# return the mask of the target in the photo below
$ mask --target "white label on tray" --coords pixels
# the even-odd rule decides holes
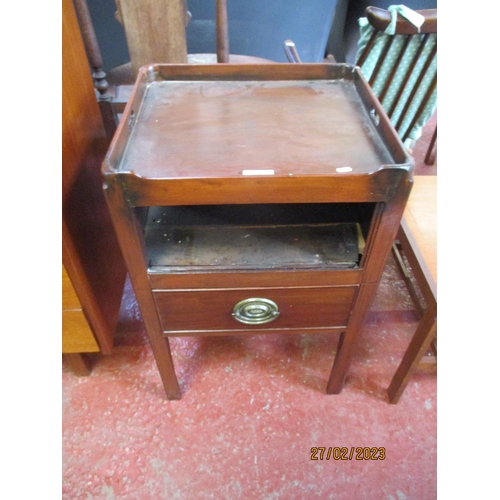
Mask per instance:
[[[255,175],[273,175],[275,174],[274,170],[270,169],[263,169],[259,170],[257,169],[253,170],[249,169],[251,170],[244,170],[242,171],[242,175],[250,175],[248,176]]]
[[[352,168],[348,166],[344,167],[335,168],[338,173],[342,173],[351,172],[352,170]]]

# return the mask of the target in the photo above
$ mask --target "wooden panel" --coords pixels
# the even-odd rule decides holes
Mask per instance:
[[[158,291],[154,294],[162,323],[165,332],[188,331],[221,331],[318,328],[331,326],[341,327],[346,325],[357,287],[282,288],[212,290],[176,292]],[[272,300],[278,305],[280,313],[276,319],[264,325],[249,325],[238,322],[232,316],[233,308],[238,302],[253,297],[258,297]]]
[[[357,93],[354,81],[300,81],[269,81],[263,82],[227,81],[171,82],[152,82],[144,96],[141,108],[134,111],[136,116],[127,151],[120,166],[121,171],[134,171],[145,177],[225,177],[242,175],[246,171],[271,171],[280,176],[333,173],[339,168],[358,173],[372,173],[384,165],[396,163],[388,150]]]
[[[402,169],[387,169],[364,175],[348,176],[329,174],[322,176],[244,176],[204,179],[191,178],[155,179],[144,179],[133,173],[120,178],[133,206],[208,204],[293,203],[372,202],[385,201],[393,196],[403,177],[410,177],[409,173]],[[106,182],[109,183],[113,174],[108,174]]]
[[[299,65],[295,64],[227,65],[185,65],[153,65],[150,71],[142,70],[117,131],[116,140],[107,159],[111,170],[133,171],[144,178],[167,178],[186,176],[206,179],[239,176],[244,169],[274,169],[277,176],[324,174],[330,175],[341,167],[341,174],[371,172],[392,164],[414,164],[368,85],[357,69],[348,65]],[[167,105],[170,113],[161,113]],[[378,118],[372,119],[371,112]]]
[[[363,270],[355,269],[356,270],[316,271],[300,271],[288,272],[282,271],[260,272],[197,273],[149,274],[149,281],[153,289],[188,289],[240,287],[244,288],[253,287],[257,288],[268,287],[280,287],[350,285],[360,284]]]
[[[398,15],[395,29],[397,34],[437,33],[437,9],[424,9],[417,12],[422,16],[424,16],[424,20],[422,25],[418,27],[413,24],[402,16]],[[375,27],[379,31],[384,31],[392,21],[391,13],[386,10],[376,7],[371,6],[366,8],[366,15],[371,25]]]
[[[437,219],[436,215],[437,211],[437,176],[414,176],[414,185],[404,212],[401,226],[405,232],[418,260],[421,269],[435,297],[437,297]]]
[[[126,274],[125,268],[102,189],[101,166],[108,145],[80,32],[72,0],[63,0],[62,37],[63,77],[62,100],[62,194],[63,262],[79,300],[102,351],[107,354],[112,351],[114,329],[117,321]]]
[[[63,195],[68,197],[78,178],[82,160],[85,156],[95,157],[106,148],[105,135],[88,64],[73,5],[71,0],[63,0],[63,19],[62,26],[63,48],[62,55],[63,59],[62,116],[63,148]]]
[[[81,304],[76,293],[66,270],[65,266],[63,264],[62,269],[62,309],[81,309]]]
[[[62,350],[63,354],[70,353],[99,352],[99,347],[95,339],[84,314],[81,310],[76,309],[74,310],[66,310],[62,312]]]
[[[142,0],[138,2],[134,0],[116,0],[117,5],[124,27],[134,75],[142,65],[154,63],[187,63],[187,56],[185,25],[185,0]]]

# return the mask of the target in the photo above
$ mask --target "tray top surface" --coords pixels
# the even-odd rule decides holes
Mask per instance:
[[[339,79],[333,80],[213,81],[157,81],[147,85],[138,110],[133,110],[135,118],[120,163],[114,167],[119,171],[130,172],[149,178],[215,178],[248,175],[331,175],[337,173],[369,173],[377,170],[383,165],[396,163],[382,140],[376,127],[360,98],[352,80]]]

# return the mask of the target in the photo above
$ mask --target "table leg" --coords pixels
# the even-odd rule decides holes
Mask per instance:
[[[378,284],[369,283],[361,286],[346,332],[340,337],[335,358],[326,390],[327,394],[338,394],[342,391],[347,373],[359,339],[362,331],[365,320],[370,308],[371,303],[377,290]]]
[[[104,190],[119,240],[122,253],[128,268],[130,278],[136,297],[140,298],[138,302],[139,306],[164,388],[168,399],[174,400],[181,399],[181,393],[175,372],[168,339],[164,337],[163,329],[157,314],[155,302],[148,279],[145,263],[147,261],[144,250],[139,242],[141,241],[139,231],[142,231],[137,215],[132,207],[124,197],[116,177],[109,176]]]

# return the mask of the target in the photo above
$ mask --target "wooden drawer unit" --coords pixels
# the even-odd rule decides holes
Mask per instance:
[[[76,353],[99,352],[99,347],[82,309],[77,309],[73,310],[62,310],[62,350],[64,354]]]
[[[62,265],[62,351],[67,354],[74,353],[99,352],[99,347],[83,311],[81,303],[71,282],[65,267]]]
[[[155,291],[154,295],[164,332],[168,334],[190,334],[188,332],[229,334],[238,333],[238,330],[253,331],[302,330],[346,327],[357,287],[344,287],[278,288],[252,289],[235,289],[187,291]]]
[[[279,332],[288,333],[341,332],[341,339],[327,385],[327,393],[340,393],[368,311],[390,251],[411,188],[413,163],[359,69],[349,65],[316,64],[300,65],[275,64],[277,65],[153,65],[142,69],[103,166],[104,190],[168,399],[181,398],[167,338],[177,335],[223,335]]]

